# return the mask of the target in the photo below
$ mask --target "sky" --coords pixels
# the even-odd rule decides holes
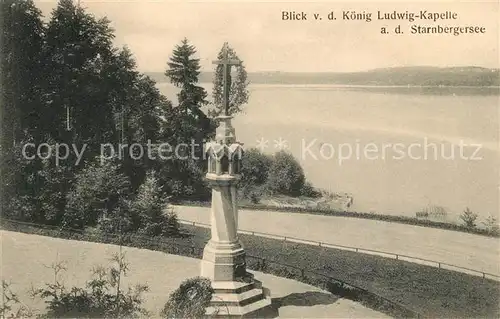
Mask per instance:
[[[499,2],[420,1],[416,0],[395,2],[367,1],[349,1],[293,2],[277,1],[269,2],[201,1],[195,2],[132,0],[127,1],[109,0],[80,0],[80,4],[97,17],[107,16],[115,30],[115,46],[129,46],[137,61],[138,69],[143,72],[163,72],[174,47],[186,36],[195,47],[203,70],[213,70],[212,62],[225,41],[229,42],[243,61],[248,71],[319,72],[350,72],[398,66],[479,66],[493,68],[500,68],[499,33]],[[418,11],[423,10],[430,12],[456,12],[459,19],[434,22],[419,21],[411,22],[404,20],[395,21],[376,20],[377,11],[392,13],[392,12]],[[410,25],[445,26],[477,26],[486,28],[486,34],[438,35],[410,34]],[[343,11],[372,13],[372,21],[343,20]],[[308,21],[288,21],[282,19],[283,11],[306,12]],[[58,2],[54,0],[34,0],[47,18]],[[392,30],[399,24],[405,33],[397,35]],[[329,21],[326,16],[333,11],[337,20]],[[390,34],[380,34],[380,28],[387,26]],[[322,21],[314,21],[314,13],[320,14]]]

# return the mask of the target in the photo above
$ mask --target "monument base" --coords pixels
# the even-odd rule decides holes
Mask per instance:
[[[263,287],[259,281],[255,280],[253,274],[246,272],[245,253],[240,241],[230,242],[219,242],[209,241],[204,250],[201,266],[201,276],[211,280],[214,291],[211,303],[206,312],[211,317],[249,317],[253,318],[258,317],[274,317],[274,310],[271,305],[270,291]]]
[[[214,291],[210,305],[206,310],[206,314],[211,317],[238,318],[273,318],[277,316],[277,310],[272,307],[270,293],[268,289],[262,287],[261,282],[254,279],[252,274],[247,273],[246,282],[234,281],[226,281],[212,282],[212,286]]]
[[[246,273],[245,254],[243,247],[239,241],[231,242],[215,242],[210,240],[204,248],[203,258],[201,266],[201,277],[209,278],[212,282],[219,281],[236,281],[240,278],[244,277]]]

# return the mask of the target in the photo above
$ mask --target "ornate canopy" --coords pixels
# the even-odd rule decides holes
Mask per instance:
[[[205,152],[207,156],[208,160],[208,174],[225,175],[236,175],[240,174],[241,165],[241,161],[243,153],[243,146],[239,143],[226,144],[214,142],[210,142],[205,145]]]

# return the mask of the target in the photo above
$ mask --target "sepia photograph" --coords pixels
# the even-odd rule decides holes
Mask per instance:
[[[95,0],[0,0],[0,294],[0,318],[500,318],[500,1],[408,0],[393,2],[370,0],[265,1]]]

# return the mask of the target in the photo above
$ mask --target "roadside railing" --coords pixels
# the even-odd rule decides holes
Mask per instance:
[[[421,314],[407,306],[393,301],[366,289],[316,271],[276,261],[260,256],[246,255],[247,268],[258,271],[303,282],[323,289],[341,297],[358,301],[367,306],[398,318],[423,318]],[[204,248],[192,244],[176,242],[176,238],[152,237],[134,234],[100,233],[85,230],[68,228],[43,224],[39,224],[5,219],[0,219],[0,229],[60,238],[111,244],[117,244],[132,247],[161,251],[167,253],[202,259]],[[192,226],[200,225],[199,223],[189,222]]]
[[[491,273],[455,265],[449,263],[401,254],[364,248],[348,246],[317,241],[273,234],[265,233],[263,232],[240,229],[238,233],[249,235],[262,237],[290,242],[305,244],[348,251],[384,257],[424,265],[435,267],[441,269],[456,271],[497,281],[500,281],[500,275],[496,275]],[[209,224],[179,219],[180,223],[207,228],[210,228]]]

